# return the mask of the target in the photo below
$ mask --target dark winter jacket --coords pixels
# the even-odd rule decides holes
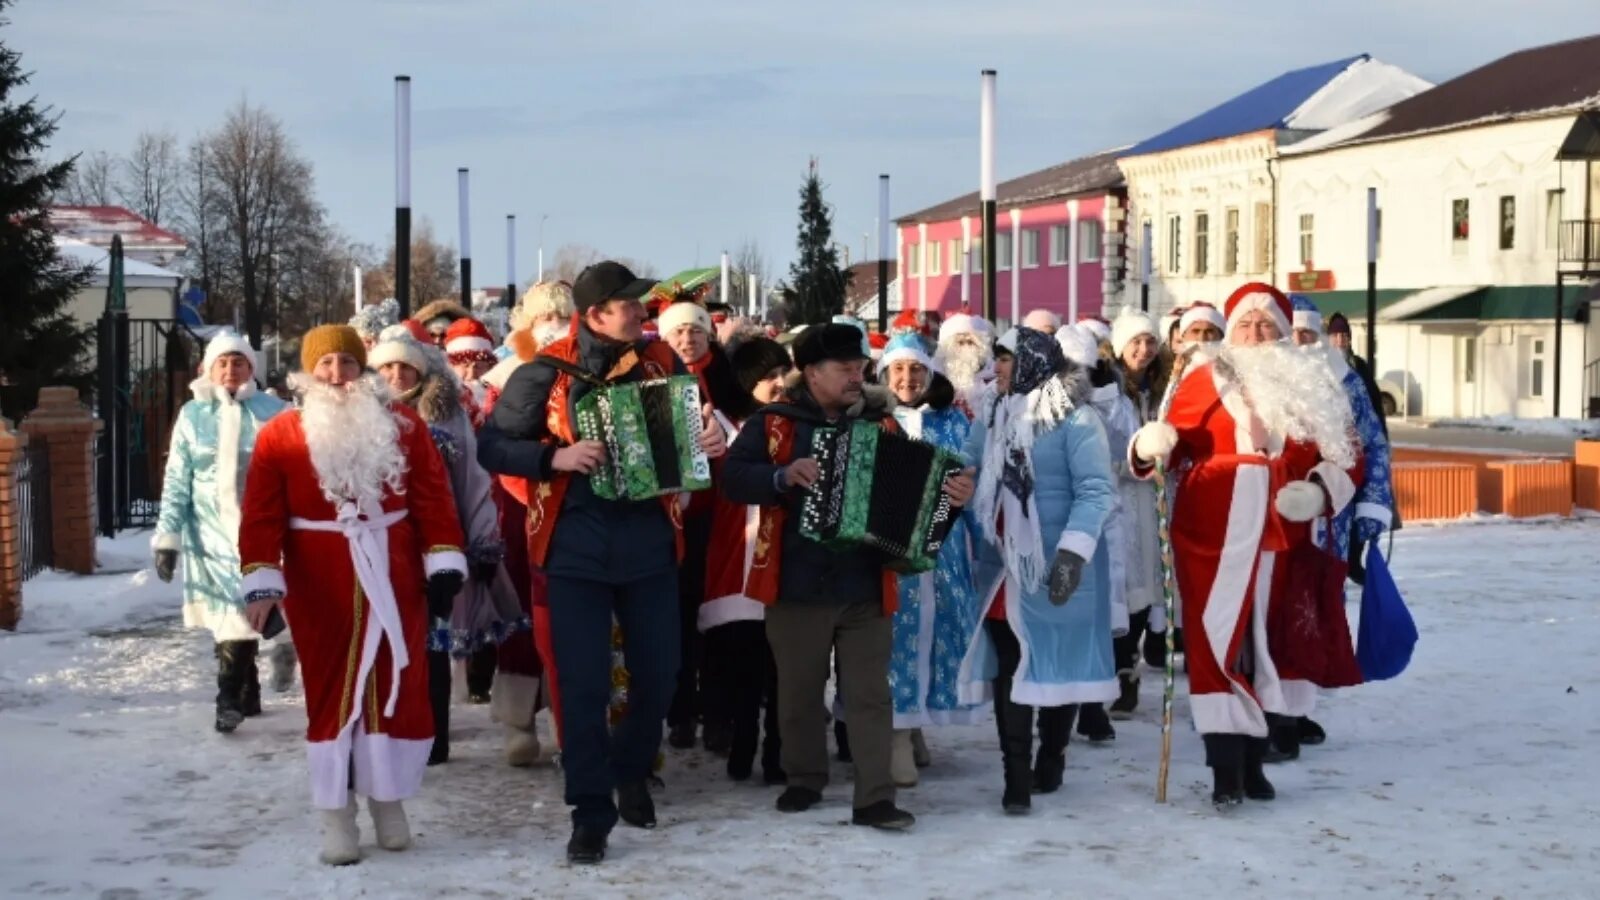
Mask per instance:
[[[771,462],[766,444],[767,416],[782,416],[794,422],[793,459],[810,458],[812,438],[817,426],[830,422],[803,386],[796,385],[788,392],[792,402],[769,405],[756,412],[743,424],[722,468],[721,490],[731,502],[749,505],[784,505],[789,511],[784,520],[778,603],[844,604],[881,602],[885,556],[869,547],[835,551],[800,534],[800,509],[805,496],[802,491],[780,487],[781,467]],[[864,386],[864,398],[838,421],[856,419],[875,422],[891,415],[892,398],[884,388],[870,384]]]
[[[676,566],[674,529],[659,501],[608,501],[595,496],[588,477],[573,477],[567,486],[544,569],[550,575],[620,584],[671,572]],[[555,473],[553,459],[557,446],[549,437],[547,404],[558,370],[538,360],[515,369],[478,437],[478,461],[490,472],[549,482]],[[605,377],[628,346],[603,340],[581,325],[578,334],[578,366],[598,377]],[[575,404],[592,388],[585,381],[573,378],[568,395],[569,412],[575,420]],[[644,378],[640,366],[618,381],[627,382]],[[686,371],[675,361],[676,374]]]

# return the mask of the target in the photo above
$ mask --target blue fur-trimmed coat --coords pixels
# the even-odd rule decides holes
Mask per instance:
[[[1370,542],[1392,527],[1394,504],[1390,444],[1383,424],[1359,373],[1346,363],[1342,354],[1331,353],[1331,363],[1350,401],[1354,423],[1362,453],[1362,480],[1353,498],[1332,520],[1332,545],[1330,549],[1326,521],[1319,521],[1313,536],[1319,546],[1326,548],[1340,559],[1347,559],[1352,538]]]

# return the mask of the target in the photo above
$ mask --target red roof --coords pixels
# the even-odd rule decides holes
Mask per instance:
[[[98,246],[109,246],[113,236],[120,235],[128,248],[164,250],[177,254],[187,249],[187,241],[181,236],[158,226],[121,206],[52,206],[48,213],[51,224],[57,233]]]

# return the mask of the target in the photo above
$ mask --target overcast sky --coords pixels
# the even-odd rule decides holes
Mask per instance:
[[[547,262],[561,243],[578,242],[652,262],[663,274],[715,260],[747,237],[758,242],[778,276],[793,257],[798,184],[816,154],[835,214],[835,235],[858,256],[876,215],[877,174],[892,174],[894,216],[976,189],[979,69],[999,70],[998,169],[1001,179],[1152,135],[1282,71],[1365,52],[1439,82],[1519,49],[1600,32],[1598,0],[1356,0],[1327,4],[1225,0],[1087,4],[1057,0],[809,0],[671,0],[17,0],[0,40],[20,51],[38,96],[64,113],[52,155],[95,150],[125,153],[141,130],[171,128],[185,144],[243,97],[276,113],[315,169],[319,197],[345,233],[377,246],[393,240],[393,75],[414,78],[414,210],[452,241],[456,233],[456,168],[471,167],[475,270],[479,283],[505,280],[504,216],[519,215],[518,278],[532,277],[541,215]]]

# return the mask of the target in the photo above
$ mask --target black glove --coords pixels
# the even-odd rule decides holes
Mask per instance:
[[[1359,586],[1364,587],[1366,574],[1364,566],[1365,542],[1352,536],[1347,557],[1347,578]]]
[[[1081,579],[1084,558],[1069,550],[1057,549],[1051,569],[1049,579],[1049,598],[1051,603],[1058,606],[1065,604],[1078,587]]]
[[[426,594],[429,611],[434,618],[448,619],[452,611],[454,599],[464,586],[464,576],[458,571],[441,571],[429,577],[426,584]]]
[[[1114,381],[1114,376],[1110,361],[1102,358],[1089,372],[1089,379],[1093,387],[1103,387],[1110,384]]]
[[[499,562],[478,562],[470,564],[472,580],[481,584],[489,584],[493,582],[499,569]]]
[[[154,557],[154,566],[157,577],[163,582],[170,583],[173,578],[178,558],[178,551],[167,549],[155,550]]]

